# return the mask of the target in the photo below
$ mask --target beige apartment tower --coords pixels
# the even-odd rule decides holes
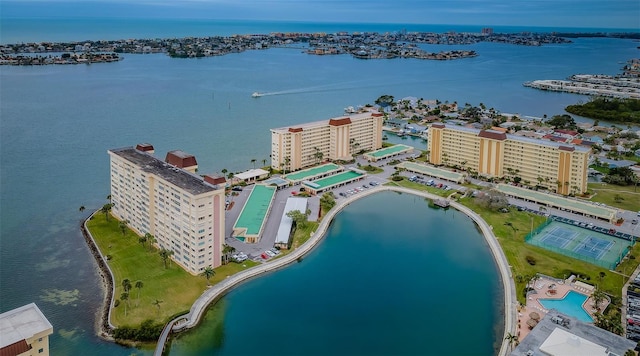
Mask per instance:
[[[289,127],[271,129],[272,144],[271,153],[271,166],[275,169],[285,170],[289,172],[294,171],[317,164],[321,161],[328,160],[351,160],[356,152],[363,150],[374,150],[382,147],[382,136],[383,114],[374,111],[354,115],[315,122]]]
[[[222,249],[224,238],[225,208],[225,196],[224,185],[217,185],[214,180],[207,176],[203,178],[187,170],[196,165],[194,157],[179,151],[172,151],[167,156],[167,162],[162,161],[149,154],[149,150],[140,145],[136,148],[131,147],[109,150],[111,173],[111,192],[112,212],[118,219],[128,221],[128,226],[141,236],[148,233],[153,235],[159,248],[173,251],[172,259],[183,268],[193,275],[201,274],[206,266],[215,267],[221,266]],[[178,161],[176,156],[184,159]]]
[[[587,174],[590,149],[584,147],[516,136],[493,130],[483,130],[435,123],[430,127],[428,145],[430,163],[438,165],[458,166],[476,171],[479,175],[490,178],[519,177],[525,185],[539,185],[563,195],[584,193],[587,189]]]

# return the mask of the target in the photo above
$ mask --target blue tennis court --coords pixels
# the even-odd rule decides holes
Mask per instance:
[[[610,241],[604,240],[594,236],[589,236],[583,240],[583,242],[574,248],[574,252],[592,258],[596,259],[600,259],[606,252],[610,250],[615,243],[615,241]]]
[[[572,231],[559,226],[556,226],[549,230],[540,240],[542,243],[560,248],[564,248],[572,241],[576,238],[578,234]]]
[[[525,237],[526,242],[546,249],[600,266],[610,269],[614,269],[631,248],[633,242],[598,232],[593,229],[588,229],[570,224],[549,219]]]

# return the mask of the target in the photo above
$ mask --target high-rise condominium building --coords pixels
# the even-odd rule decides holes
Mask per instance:
[[[451,166],[457,165],[463,169],[470,169],[485,177],[490,177],[519,179],[522,184],[542,186],[564,195],[584,193],[587,188],[587,173],[590,148],[511,135],[495,130],[483,130],[436,123],[429,130],[428,150],[430,163],[438,165],[443,164]]]
[[[362,150],[372,150],[382,147],[382,136],[383,114],[376,112],[367,112],[349,116],[314,122],[283,128],[271,129],[272,142],[271,155],[271,166],[275,169],[293,171],[316,164],[325,160],[352,160],[354,154]]]
[[[225,193],[223,185],[216,185],[212,177],[206,176],[202,178],[187,170],[197,164],[194,157],[181,151],[171,151],[167,156],[167,163],[158,159],[147,152],[153,152],[148,145],[139,145],[135,148],[131,147],[109,150],[111,171],[111,192],[112,212],[117,218],[128,222],[128,226],[141,235],[148,233],[153,235],[159,248],[173,251],[172,259],[191,274],[200,274],[206,266],[216,267],[221,264],[222,247],[224,240],[225,204]]]

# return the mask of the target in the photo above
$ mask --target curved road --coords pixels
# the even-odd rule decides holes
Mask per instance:
[[[331,222],[336,215],[356,199],[383,191],[395,191],[420,196],[431,199],[440,199],[441,197],[425,192],[416,191],[400,187],[378,186],[346,199],[340,200],[323,219],[318,228],[308,241],[288,255],[249,269],[234,275],[206,290],[193,304],[188,314],[178,317],[167,324],[164,329],[158,342],[154,355],[161,356],[168,337],[170,333],[192,328],[198,324],[208,305],[220,298],[231,289],[243,282],[267,272],[273,271],[295,262],[314,248],[324,237]],[[451,206],[469,216],[480,228],[491,250],[498,267],[503,284],[504,290],[505,327],[500,350],[498,356],[508,355],[509,350],[509,343],[503,339],[508,333],[516,334],[516,308],[517,304],[515,287],[511,274],[510,267],[502,250],[490,226],[477,214],[463,205],[452,201]]]

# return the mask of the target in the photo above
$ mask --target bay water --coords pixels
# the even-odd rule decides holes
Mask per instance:
[[[66,66],[0,67],[0,312],[35,301],[55,327],[50,346],[54,355],[76,355],[90,349],[94,355],[124,355],[149,351],[129,349],[104,341],[95,336],[95,320],[104,294],[95,265],[78,228],[82,219],[105,203],[109,190],[108,149],[146,142],[153,143],[160,159],[170,150],[181,149],[197,156],[201,174],[219,172],[223,169],[236,172],[252,168],[252,158],[261,163],[269,158],[270,140],[269,129],[343,115],[343,107],[372,103],[379,95],[410,96],[493,107],[500,111],[535,116],[561,114],[566,105],[588,100],[586,96],[539,91],[521,86],[523,82],[538,79],[561,79],[576,73],[618,74],[624,62],[637,55],[637,41],[585,37],[570,44],[529,47],[485,43],[463,46],[426,46],[433,50],[474,49],[479,57],[455,61],[387,60],[360,60],[345,56],[312,56],[295,49],[274,49],[198,59],[173,59],[163,55],[126,55],[119,63]],[[42,32],[42,40],[56,36],[67,39],[103,36],[110,31],[87,22],[73,33]],[[315,259],[311,258],[303,263],[265,277],[272,284],[294,283],[288,277]],[[343,241],[348,249],[364,241],[352,242],[346,238],[327,238],[314,254],[319,264],[304,273],[325,269],[321,251],[333,241]],[[251,27],[252,32],[267,33],[274,31],[269,23],[261,27]],[[308,24],[288,24],[286,29],[304,31],[312,26]],[[2,43],[8,43],[7,21],[2,20]],[[384,241],[384,236],[372,231],[370,241]],[[25,31],[25,41],[36,41],[35,32]],[[255,90],[271,94],[260,98],[250,97]],[[43,31],[40,21],[33,19],[31,28]],[[230,308],[224,321],[233,323],[235,317]],[[118,26],[116,38],[121,38],[128,31]],[[243,295],[243,285],[229,296]],[[157,38],[170,35],[157,29]],[[368,267],[352,274],[370,273]],[[129,37],[137,37],[134,24]],[[378,255],[382,267],[387,261]],[[453,310],[456,305],[438,308]],[[354,215],[361,208],[354,204]],[[415,268],[429,269],[418,263]],[[79,213],[80,205],[88,209]]]
[[[384,192],[355,201],[337,216],[322,243],[299,263],[244,284],[231,292],[209,311],[201,325],[191,331],[177,336],[171,343],[170,355],[428,355],[495,355],[502,339],[504,302],[502,284],[487,244],[471,219],[457,211],[430,208],[427,200],[421,197],[393,192]]]

